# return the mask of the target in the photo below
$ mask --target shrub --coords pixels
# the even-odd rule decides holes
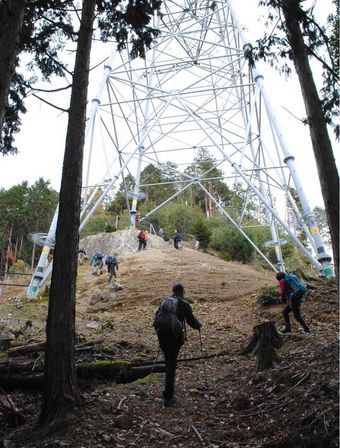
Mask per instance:
[[[250,262],[254,258],[255,250],[252,246],[242,235],[237,229],[230,226],[227,226],[223,228],[218,228],[214,230],[211,239],[211,247],[219,252],[223,253],[223,258],[227,260],[240,261],[245,264]]]
[[[21,273],[25,273],[29,268],[28,264],[26,264],[24,260],[19,259],[10,267],[9,271],[10,273],[17,272]]]
[[[257,303],[261,305],[262,306],[269,306],[281,303],[281,297],[277,287],[273,286],[269,286],[271,287],[263,287],[260,291],[256,298]]]
[[[212,232],[207,221],[202,219],[195,222],[194,221],[193,228],[193,233],[196,238],[199,242],[200,244],[200,248],[204,249],[208,249],[207,248],[209,244]]]

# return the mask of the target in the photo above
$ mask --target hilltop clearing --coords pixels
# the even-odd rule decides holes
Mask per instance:
[[[312,289],[302,311],[312,330],[311,334],[304,334],[293,321],[293,333],[283,336],[284,343],[278,353],[282,361],[267,371],[255,373],[255,357],[239,355],[252,333],[253,326],[266,319],[275,319],[278,330],[282,327],[281,305],[263,308],[256,303],[256,295],[261,287],[276,284],[275,276],[269,271],[259,271],[249,266],[224,261],[210,255],[185,247],[180,252],[168,244],[156,249],[150,245],[146,251],[121,253],[117,281],[123,289],[116,291],[107,283],[108,273],[95,277],[87,261],[79,267],[77,289],[77,313],[76,320],[77,342],[84,344],[95,341],[94,348],[78,355],[78,363],[109,359],[113,362],[151,363],[162,360],[151,323],[160,298],[170,293],[173,284],[179,282],[185,286],[186,296],[192,304],[195,314],[203,322],[202,341],[194,330],[188,329],[188,340],[181,352],[182,361],[178,363],[177,386],[178,403],[173,407],[164,409],[161,397],[164,373],[154,373],[133,383],[119,384],[106,380],[90,380],[81,383],[84,406],[76,411],[74,419],[60,431],[45,437],[35,426],[39,412],[40,392],[19,390],[6,392],[27,420],[18,428],[8,422],[1,425],[1,438],[4,446],[12,448],[55,447],[91,448],[160,447],[186,448],[195,447],[227,448],[232,447],[337,447],[337,432],[338,352],[337,348],[338,306],[334,280],[310,280]],[[44,341],[44,326],[48,302],[43,299],[33,302],[24,299],[24,289],[18,289],[6,296],[1,305],[3,318],[10,316],[12,326],[22,328],[18,340],[12,345]],[[41,351],[34,354],[36,368],[43,358]],[[28,320],[32,321],[32,327],[23,328]],[[5,353],[0,362],[8,358]]]

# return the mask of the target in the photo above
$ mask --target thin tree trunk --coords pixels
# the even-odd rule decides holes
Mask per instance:
[[[21,236],[19,248],[18,255],[18,257],[20,257],[22,252],[22,248],[23,244],[24,234],[21,235]]]
[[[33,243],[32,253],[31,260],[31,269],[34,269],[35,263],[35,255],[36,245],[37,244]]]
[[[23,22],[24,12],[26,1],[24,0],[10,0],[0,2],[0,132],[2,129],[5,110],[8,100],[9,89],[15,68],[15,60],[17,53],[17,46]]]
[[[7,279],[7,276],[9,272],[11,255],[12,251],[11,249],[12,247],[11,239],[12,239],[13,228],[13,224],[12,222],[8,239],[8,243],[7,250],[5,256],[5,279]]]
[[[339,177],[323,111],[322,106],[314,81],[308,58],[308,50],[304,42],[300,27],[299,19],[302,15],[299,0],[282,0],[282,7],[287,29],[287,35],[293,54],[294,65],[299,79],[307,115],[314,155],[316,161],[321,188],[323,198],[331,236],[335,268],[338,280],[339,246]]]
[[[80,396],[75,367],[75,306],[77,262],[79,235],[82,171],[89,69],[92,32],[96,0],[84,0],[76,56],[64,158],[60,195],[58,222],[56,232],[56,244],[54,254],[52,278],[46,331],[47,335],[46,343],[44,391],[40,423],[44,425],[52,425],[64,417],[65,411],[70,410],[80,402]]]
[[[19,239],[17,236],[14,250],[14,258],[15,262],[17,260],[18,248],[19,243]]]

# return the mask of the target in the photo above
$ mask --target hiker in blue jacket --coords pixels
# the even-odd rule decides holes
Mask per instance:
[[[194,329],[200,330],[202,325],[193,314],[191,306],[184,298],[184,287],[180,284],[175,284],[172,289],[173,293],[172,297],[167,297],[163,299],[156,313],[153,325],[156,331],[160,347],[164,355],[166,371],[165,380],[165,387],[163,392],[164,406],[171,406],[175,403],[174,392],[175,378],[178,355],[181,347],[185,341],[185,322]]]
[[[90,265],[93,266],[93,270],[92,275],[96,275],[98,276],[102,274],[104,272],[102,271],[103,265],[103,254],[100,252],[95,252],[92,257],[90,261]]]
[[[289,315],[292,311],[296,321],[300,323],[305,332],[309,333],[310,332],[309,328],[302,317],[300,309],[301,305],[301,301],[304,296],[305,292],[304,292],[298,288],[294,289],[290,284],[288,280],[288,275],[292,275],[284,272],[277,272],[276,277],[277,281],[278,279],[280,292],[282,302],[287,304],[283,311],[283,315],[285,322],[285,328],[281,331],[284,333],[289,333],[293,330],[291,328],[290,317]]]

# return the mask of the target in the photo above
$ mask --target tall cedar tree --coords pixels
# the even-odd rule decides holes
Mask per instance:
[[[5,0],[0,3],[0,154],[16,153],[17,149],[14,146],[14,134],[20,131],[20,114],[26,112],[24,101],[27,94],[37,80],[36,76],[26,79],[19,71],[20,55],[24,53],[31,55],[30,63],[25,67],[29,69],[35,68],[35,74],[39,71],[45,80],[49,80],[52,74],[63,76],[66,70],[59,58],[60,53],[67,39],[73,39],[75,36],[69,11],[73,8],[73,0],[30,0],[29,2],[21,0]]]
[[[130,0],[123,10],[117,10],[117,4],[92,0],[83,0],[83,9],[77,46],[64,158],[60,193],[59,212],[57,227],[47,324],[47,346],[45,358],[45,373],[43,403],[39,423],[50,428],[65,418],[65,414],[80,402],[80,397],[75,370],[75,308],[77,261],[79,234],[83,155],[91,42],[96,6],[98,12],[103,14],[98,21],[103,39],[114,36],[118,43],[118,48],[122,48],[132,33],[132,56],[145,56],[145,47],[149,47],[157,31],[147,26],[155,9],[159,9],[160,2],[139,1],[136,6],[134,0]]]
[[[279,37],[274,33],[259,42],[259,50],[256,57],[272,60],[278,57],[271,48],[278,46],[280,56],[292,58],[298,77],[307,115],[306,121],[309,127],[314,155],[316,163],[331,236],[335,268],[338,281],[339,252],[339,178],[332,147],[327,128],[327,123],[331,123],[332,116],[336,115],[338,91],[336,87],[339,77],[332,66],[328,64],[326,60],[322,60],[322,65],[328,88],[328,96],[327,101],[322,101],[318,94],[309,61],[309,57],[314,56],[319,60],[316,50],[322,46],[329,48],[329,40],[326,34],[313,18],[311,11],[307,12],[301,8],[302,0],[263,0],[260,4],[272,7],[279,13],[281,20],[279,28],[285,32],[287,40]]]
[[[5,112],[5,110],[8,104],[8,98],[10,86],[16,66],[16,56],[19,50],[19,34],[22,28],[24,16],[25,0],[18,0],[6,1],[6,0],[0,3],[0,129],[2,131]]]

